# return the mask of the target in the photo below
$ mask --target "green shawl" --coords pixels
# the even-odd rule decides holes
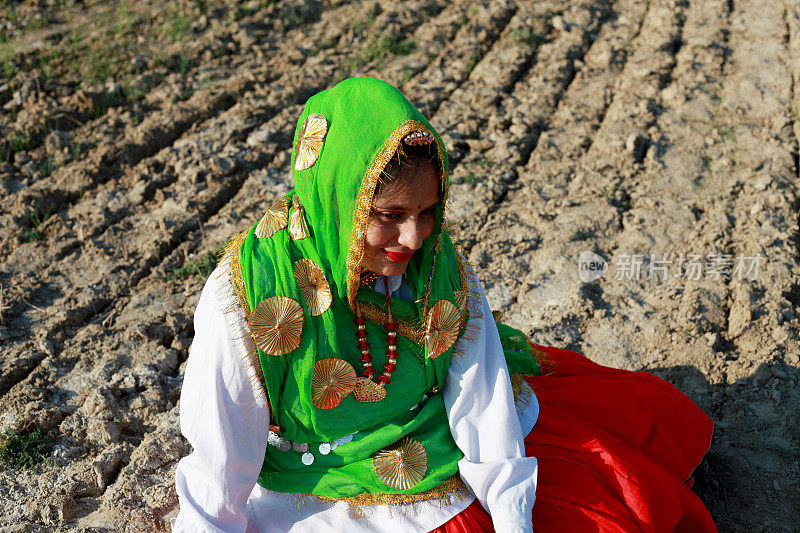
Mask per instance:
[[[448,160],[441,138],[429,123],[396,88],[380,80],[366,77],[349,79],[309,99],[298,121],[292,157],[295,188],[231,245],[233,278],[258,348],[257,357],[266,388],[273,428],[297,447],[284,451],[269,445],[258,483],[270,490],[339,499],[367,498],[365,502],[400,501],[428,498],[458,488],[457,462],[463,456],[452,439],[441,393],[457,336],[469,337],[468,320],[480,314],[480,290],[472,272],[442,228],[444,206],[448,189]],[[387,341],[385,296],[360,283],[361,263],[370,207],[380,172],[411,132],[424,132],[436,143],[443,171],[435,228],[409,262],[406,274],[414,301],[391,298],[392,313],[399,322],[396,365],[382,401],[359,401],[352,390],[351,369],[360,377],[363,370],[354,319],[357,299],[366,319],[365,328],[377,378],[387,360]],[[523,354],[515,363],[525,375],[538,371],[526,348],[517,342],[506,355]],[[318,385],[334,366],[337,372],[335,401],[325,404]],[[315,461],[309,465],[301,461],[306,444]],[[328,454],[320,453],[319,445],[340,441]]]

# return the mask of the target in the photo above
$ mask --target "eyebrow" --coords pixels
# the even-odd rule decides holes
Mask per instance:
[[[376,209],[384,211],[406,211],[410,209],[408,209],[402,206],[391,206],[383,207],[373,206],[373,209]],[[438,200],[426,208],[422,209],[422,211],[426,211],[439,205],[442,201]]]

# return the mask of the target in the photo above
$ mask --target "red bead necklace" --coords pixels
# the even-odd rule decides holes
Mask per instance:
[[[383,365],[384,371],[377,379],[377,385],[384,386],[390,383],[391,374],[395,370],[397,350],[396,342],[397,328],[397,323],[393,318],[391,310],[391,304],[388,285],[388,278],[384,276],[384,284],[387,302],[387,321],[385,325],[387,332],[387,342],[388,348],[386,354],[388,357],[388,363]],[[366,328],[359,304],[356,301],[356,317],[355,321],[358,327],[357,333],[358,339],[358,346],[361,351],[361,355],[360,360],[365,368],[362,375],[368,379],[373,380],[375,370],[372,365],[372,356],[370,355],[369,344],[366,339]]]

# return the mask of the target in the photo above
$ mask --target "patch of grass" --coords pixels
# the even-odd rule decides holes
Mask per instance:
[[[81,142],[79,141],[74,141],[72,146],[71,155],[72,155],[72,159],[76,161],[80,159],[82,155],[83,148]]]
[[[28,29],[36,29],[41,28],[50,24],[53,18],[51,13],[47,10],[38,11],[28,22]]]
[[[127,34],[133,30],[134,26],[134,14],[132,10],[132,5],[127,1],[122,1],[116,8],[116,12],[112,26],[113,35],[122,36]]]
[[[617,187],[617,186],[616,182],[609,187],[608,186],[603,188],[603,194],[608,201],[613,203],[614,201],[614,193]]]
[[[13,58],[14,58],[16,51],[15,47],[11,43],[3,42],[0,45],[0,68],[2,68],[2,72],[6,79],[9,80],[16,76],[18,70]]]
[[[29,220],[32,226],[32,228],[21,231],[17,233],[17,238],[22,242],[33,242],[42,241],[46,238],[43,232],[38,229],[43,223],[49,219],[52,213],[52,209],[48,207],[47,209],[36,207],[32,210],[29,210],[27,214]]]
[[[416,49],[416,43],[409,39],[399,40],[395,37],[386,34],[382,34],[372,39],[361,51],[361,52],[353,61],[353,67],[358,68],[374,61],[376,62],[375,67],[378,69],[389,55],[398,55],[403,56],[408,55]]]
[[[228,18],[229,22],[237,21],[245,17],[253,15],[272,4],[277,4],[279,0],[262,0],[256,4],[248,6],[241,6],[228,12]]]
[[[143,99],[157,84],[152,77],[145,75],[139,79],[138,83],[134,81],[132,77],[128,77],[126,81],[123,84],[123,92],[128,103],[133,104]]]
[[[535,33],[529,29],[525,28],[518,28],[511,31],[510,35],[513,41],[520,46],[528,47],[530,51],[535,52],[538,48],[540,46],[546,42],[546,40],[544,36]]]
[[[481,53],[475,53],[471,58],[467,66],[465,73],[465,77],[469,77],[469,76],[475,67],[478,63],[481,57]]]
[[[55,77],[56,73],[56,69],[53,65],[53,63],[59,56],[58,50],[54,48],[48,51],[40,51],[38,71],[44,82]]]
[[[472,173],[470,173],[465,175],[462,179],[462,183],[463,183],[467,184],[470,188],[474,188],[476,185],[478,180],[477,176]]]
[[[294,28],[298,27],[304,23],[304,19],[300,11],[292,5],[288,6],[288,11],[283,21],[282,25],[282,29],[284,32]]]
[[[717,133],[719,134],[723,141],[728,142],[735,143],[737,138],[737,134],[734,128],[726,126],[717,126]]]
[[[189,87],[182,90],[178,98],[182,101],[186,101],[191,98],[194,93],[195,92],[193,88]]]
[[[58,166],[55,161],[54,157],[52,155],[48,155],[42,162],[40,168],[42,173],[42,177],[49,177],[52,173]]]
[[[12,154],[30,148],[31,140],[29,135],[18,130],[14,129],[12,134],[8,138],[8,139],[0,143],[0,162],[6,162],[11,160]]]
[[[430,4],[424,7],[424,11],[427,17],[432,18],[438,15],[444,10],[445,6],[444,4]]]
[[[178,9],[168,14],[170,18],[167,28],[168,34],[174,42],[176,42],[183,39],[190,28],[195,18],[192,14],[187,12],[183,7],[179,7]]]
[[[38,474],[40,464],[46,461],[52,449],[52,440],[41,429],[37,428],[30,431],[24,431],[20,432],[8,430],[0,434],[0,462],[9,467],[17,469],[29,469]]]
[[[12,151],[15,152],[26,150],[30,147],[31,142],[31,138],[27,134],[16,129],[14,129],[14,132],[10,138],[9,145]]]
[[[99,49],[99,48],[92,51],[87,62],[87,74],[89,79],[94,82],[102,82],[109,78],[113,73],[113,65],[107,50]]]
[[[182,55],[178,60],[176,64],[176,72],[180,73],[181,75],[185,75],[194,68],[194,64],[192,60]]]
[[[480,156],[474,160],[474,163],[480,166],[485,167],[490,167],[495,166],[499,163],[493,159],[485,156]]]
[[[375,13],[370,13],[364,18],[360,18],[349,23],[349,30],[356,34],[360,34],[368,27],[372,25],[375,21],[377,17]]]
[[[205,280],[216,267],[219,257],[223,249],[221,246],[215,253],[206,253],[186,263],[182,266],[168,269],[164,279],[169,281],[179,279],[186,279],[197,276]]]

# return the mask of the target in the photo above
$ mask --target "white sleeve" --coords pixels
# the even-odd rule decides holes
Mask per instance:
[[[180,420],[182,432],[193,448],[193,452],[178,463],[176,474],[176,490],[180,504],[179,514],[172,524],[174,532],[244,532],[248,521],[246,511],[248,497],[256,482],[263,463],[267,444],[269,417],[264,394],[255,394],[251,380],[252,372],[247,363],[249,337],[243,312],[231,306],[235,296],[227,276],[227,269],[221,265],[210,277],[204,288],[194,316],[195,335],[186,367],[180,402]]]
[[[475,279],[473,283],[477,290],[470,292],[470,309],[481,309],[482,313],[473,313],[468,327],[470,339],[460,338],[456,345],[443,392],[451,433],[465,457],[458,463],[461,478],[491,516],[495,530],[499,533],[532,531],[532,510],[535,499],[537,475],[537,460],[533,457],[525,457],[522,429],[514,402],[510,379],[498,332],[479,282]]]

